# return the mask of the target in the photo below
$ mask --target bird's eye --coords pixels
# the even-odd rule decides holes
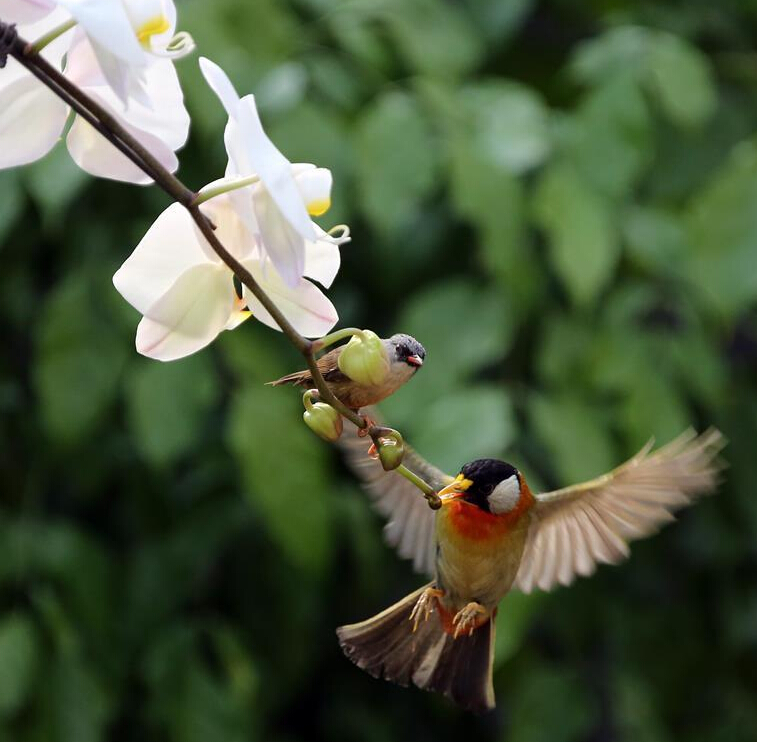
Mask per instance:
[[[492,493],[494,489],[494,485],[492,484],[487,484],[482,487],[482,491],[484,495],[488,497]]]

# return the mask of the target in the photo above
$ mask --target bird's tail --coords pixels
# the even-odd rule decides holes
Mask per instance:
[[[422,689],[442,693],[464,708],[479,713],[492,709],[495,705],[492,678],[495,627],[492,617],[468,635],[461,635],[455,638],[451,615],[434,599],[435,609],[427,620],[421,619],[415,632],[409,616],[426,585],[377,615],[363,622],[338,628],[337,633],[342,649],[350,660],[376,678],[382,678],[406,686],[412,683]]]
[[[272,386],[274,387],[284,385],[302,385],[313,379],[305,372],[300,371],[282,377],[272,381],[266,382],[266,385]]]

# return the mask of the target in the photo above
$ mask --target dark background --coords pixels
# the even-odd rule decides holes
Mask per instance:
[[[349,222],[354,238],[332,291],[343,324],[414,333],[428,348],[427,365],[385,408],[385,415],[422,453],[451,472],[472,456],[502,455],[526,472],[534,488],[564,485],[607,470],[637,450],[651,434],[664,443],[688,426],[719,425],[730,439],[725,486],[659,535],[635,546],[630,561],[548,595],[506,597],[499,614],[495,713],[477,719],[430,695],[372,680],[341,656],[333,628],[373,614],[421,582],[381,541],[381,523],[335,453],[303,427],[298,393],[262,386],[300,363],[281,336],[251,321],[190,359],[165,365],[137,356],[132,343],[138,317],[113,289],[109,278],[168,201],[159,191],[94,180],[72,166],[63,147],[32,167],[0,174],[0,488],[0,740],[48,742],[167,740],[171,742],[475,740],[510,742],[727,742],[757,737],[757,53],[757,4],[750,2],[555,1],[333,0],[195,0],[179,4],[180,27],[194,34],[201,52],[225,66],[241,93],[255,92],[270,135],[291,159],[331,167],[335,176],[334,206],[321,223]],[[195,57],[179,63],[194,127],[179,173],[194,189],[222,175],[222,110],[201,79]]]

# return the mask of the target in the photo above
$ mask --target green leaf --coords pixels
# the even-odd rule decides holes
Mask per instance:
[[[673,212],[652,206],[634,206],[629,209],[623,217],[622,230],[628,249],[629,256],[641,267],[654,275],[680,275],[680,265],[688,259],[685,229],[681,219]]]
[[[499,605],[497,611],[495,641],[495,657],[494,662],[495,670],[516,654],[522,645],[527,632],[530,627],[533,614],[543,600],[543,594],[538,592],[528,595],[516,591],[512,591],[506,595]]]
[[[24,200],[16,172],[12,170],[2,170],[0,174],[0,246],[1,246],[6,235],[14,225],[16,220],[20,215],[24,206]]]
[[[98,300],[95,289],[103,279],[83,272],[72,274],[63,281],[47,299],[37,328],[36,347],[36,362],[33,369],[35,386],[40,401],[43,420],[49,434],[62,443],[73,445],[92,433],[106,414],[118,391],[119,377],[129,351],[125,338],[114,332],[102,302]]]
[[[262,518],[268,531],[278,547],[301,572],[317,577],[327,568],[332,548],[331,491],[326,475],[323,443],[303,425],[299,396],[286,389],[256,386],[247,388],[234,398],[228,422],[227,439],[241,472],[246,496]]]
[[[437,168],[436,149],[431,130],[415,98],[407,92],[392,91],[383,94],[364,110],[357,126],[356,143],[358,186],[358,197],[363,211],[377,231],[392,234],[404,226],[415,216],[424,199],[428,197],[435,185]]]
[[[602,419],[586,402],[569,394],[551,397],[535,395],[529,400],[528,408],[531,422],[537,435],[550,454],[549,460],[559,477],[558,487],[583,481],[602,474],[610,470],[618,463],[608,432]]]
[[[717,104],[717,96],[713,75],[708,58],[695,47],[679,37],[662,33],[655,36],[650,48],[649,63],[651,82],[651,88],[657,96],[663,111],[673,123],[682,128],[701,126],[714,114]]]
[[[576,742],[587,739],[599,712],[587,682],[570,670],[546,665],[530,668],[521,674],[510,698],[510,736],[520,742],[553,742],[558,739],[562,742]]]
[[[594,84],[624,76],[630,71],[643,76],[650,43],[650,29],[634,26],[620,25],[577,45],[569,64],[569,70],[574,79],[584,84]]]
[[[647,169],[652,159],[653,136],[648,108],[633,72],[610,79],[594,88],[581,103],[575,115],[562,122],[566,153],[585,181],[601,192],[616,198],[627,195]]]
[[[411,428],[413,445],[444,471],[455,473],[468,461],[488,456],[501,458],[516,437],[517,427],[509,397],[502,388],[481,386],[448,393],[428,406],[415,410]]]
[[[757,141],[748,140],[735,147],[731,155],[707,185],[690,202],[684,215],[687,238],[691,246],[689,258],[682,267],[689,278],[715,307],[728,316],[733,316],[747,307],[757,298],[757,273],[754,269],[754,257],[757,252]]]
[[[462,8],[456,5],[435,0],[398,0],[387,5],[386,20],[396,40],[400,52],[410,66],[418,72],[447,79],[459,77],[470,71],[477,65],[484,53],[484,47],[479,33]]]
[[[551,259],[556,271],[568,290],[574,302],[578,304],[591,304],[611,280],[619,257],[620,245],[613,223],[613,216],[605,200],[588,186],[574,169],[564,164],[551,165],[540,179],[534,198],[534,216],[549,237]]]
[[[506,3],[499,0],[469,0],[467,6],[481,33],[488,39],[502,44],[516,34],[535,4],[535,0],[510,0]]]
[[[551,138],[549,128],[549,112],[541,97],[533,89],[517,83],[498,79],[484,79],[473,84],[466,85],[460,93],[459,100],[468,123],[471,138],[477,151],[487,159],[515,174],[523,173],[539,165],[548,156],[551,146]]]
[[[76,165],[71,158],[65,146],[58,144],[47,156],[24,168],[22,176],[27,189],[41,211],[45,222],[55,226],[62,214],[79,195],[90,181],[90,176]]]
[[[513,322],[509,305],[498,288],[480,288],[462,279],[436,283],[424,291],[419,292],[408,301],[396,324],[397,330],[411,334],[423,344],[427,352],[426,364],[410,383],[382,404],[389,412],[391,421],[412,418],[413,410],[431,403],[472,374],[504,357],[512,342]],[[408,399],[413,399],[413,408],[408,406]]]
[[[33,685],[39,659],[40,650],[38,634],[34,624],[24,613],[12,613],[5,616],[0,622],[0,718],[6,718],[17,712],[25,703]]]
[[[134,440],[146,458],[155,466],[165,466],[186,453],[196,444],[208,413],[216,403],[219,393],[217,377],[209,353],[202,353],[169,363],[160,363],[147,359],[139,359],[127,380],[127,405],[128,419]]]

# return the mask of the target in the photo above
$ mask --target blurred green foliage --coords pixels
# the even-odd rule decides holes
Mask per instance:
[[[136,315],[111,288],[110,276],[167,202],[158,191],[91,180],[71,165],[62,147],[32,168],[0,173],[0,406],[2,506],[0,518],[0,739],[14,742],[388,740],[723,742],[754,739],[757,728],[757,127],[757,6],[751,2],[595,0],[288,0],[180,2],[180,25],[195,36],[201,52],[225,66],[241,92],[255,91],[271,136],[291,159],[327,165],[335,174],[334,206],[324,223],[350,222],[354,236],[332,294],[345,324],[417,334],[430,353],[421,374],[385,405],[386,416],[429,458],[452,471],[473,455],[503,455],[523,469],[535,487],[565,484],[612,467],[653,435],[662,443],[688,426],[720,425],[730,439],[726,482],[719,495],[696,506],[662,534],[634,547],[630,562],[550,595],[508,595],[499,612],[496,683],[499,709],[485,718],[469,717],[438,698],[373,680],[341,657],[333,627],[369,616],[420,582],[381,542],[381,524],[335,454],[302,425],[299,394],[261,385],[300,363],[279,335],[250,322],[196,357],[163,366],[132,351]],[[179,174],[195,188],[223,173],[222,112],[190,58],[179,65],[194,125]]]

